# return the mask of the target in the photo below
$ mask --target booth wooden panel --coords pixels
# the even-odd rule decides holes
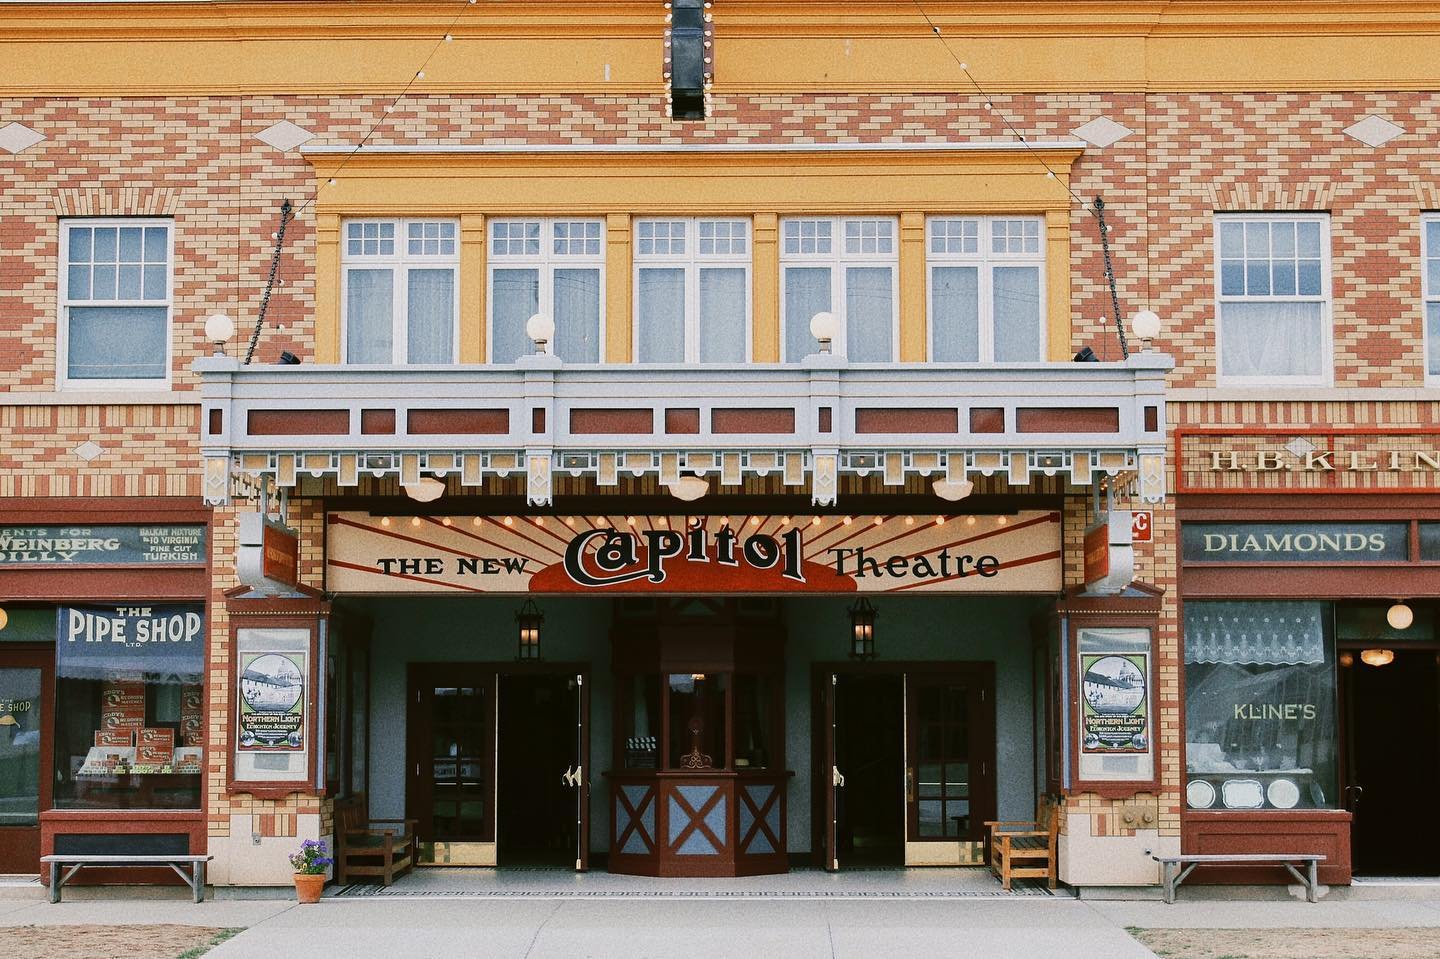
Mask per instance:
[[[1332,885],[1348,885],[1351,880],[1351,813],[1341,810],[1319,810],[1297,811],[1266,810],[1260,811],[1187,812],[1182,817],[1182,854],[1250,854],[1309,853],[1325,855],[1326,859],[1319,867],[1319,881]],[[1218,867],[1198,869],[1188,881],[1206,883],[1282,884],[1292,881],[1287,873],[1276,867]]]

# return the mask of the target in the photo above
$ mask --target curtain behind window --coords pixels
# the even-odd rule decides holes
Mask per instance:
[[[1310,302],[1225,302],[1221,304],[1220,342],[1221,374],[1228,376],[1319,376],[1323,371],[1322,304]]]

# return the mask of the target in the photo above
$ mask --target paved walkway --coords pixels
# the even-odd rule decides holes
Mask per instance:
[[[1440,938],[1440,899],[1288,902],[1182,901],[1170,907],[1158,902],[1100,902],[1048,896],[928,898],[924,896],[736,898],[728,894],[713,899],[643,897],[543,898],[517,891],[519,895],[428,898],[329,896],[318,905],[301,907],[287,901],[209,901],[198,906],[179,899],[68,901],[59,905],[23,900],[0,901],[0,925],[158,923],[245,927],[247,931],[209,953],[207,959],[266,959],[303,953],[355,959],[398,959],[458,956],[491,959],[662,959],[682,956],[700,959],[829,959],[915,955],[952,959],[1155,959],[1124,931],[1127,926],[1166,928],[1338,927],[1351,928],[1432,927]],[[426,877],[418,882],[434,887],[438,879]]]

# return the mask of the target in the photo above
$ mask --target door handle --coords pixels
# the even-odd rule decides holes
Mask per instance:
[[[845,778],[836,767],[832,765],[832,785],[836,787],[843,788],[845,785]]]
[[[571,786],[579,787],[584,785],[583,774],[583,767],[578,765],[577,764],[571,777]]]
[[[1350,806],[1352,810],[1358,806],[1363,797],[1364,787],[1359,785],[1349,785],[1344,789],[1350,798]]]
[[[571,786],[575,785],[573,778],[573,766],[567,766],[567,770],[562,775],[562,784]]]
[[[907,802],[912,803],[916,801],[915,788],[915,776],[914,767],[906,768],[906,788]]]

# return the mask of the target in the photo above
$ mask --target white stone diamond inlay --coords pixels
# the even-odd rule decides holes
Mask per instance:
[[[103,447],[93,441],[86,441],[73,449],[72,453],[88,463],[103,454],[105,451]]]
[[[1345,134],[1373,148],[1384,144],[1406,132],[1404,128],[1380,116],[1372,114],[1344,129]]]
[[[1074,135],[1099,148],[1105,148],[1132,134],[1133,130],[1105,116],[1101,116],[1071,131]]]
[[[290,151],[314,138],[315,134],[285,119],[274,124],[257,134],[256,138],[278,150],[285,152]]]
[[[1316,449],[1316,447],[1311,441],[1304,437],[1295,437],[1286,444],[1285,448],[1298,458],[1302,458]]]
[[[0,128],[0,148],[12,154],[17,154],[46,139],[44,135],[17,122],[11,122]]]

